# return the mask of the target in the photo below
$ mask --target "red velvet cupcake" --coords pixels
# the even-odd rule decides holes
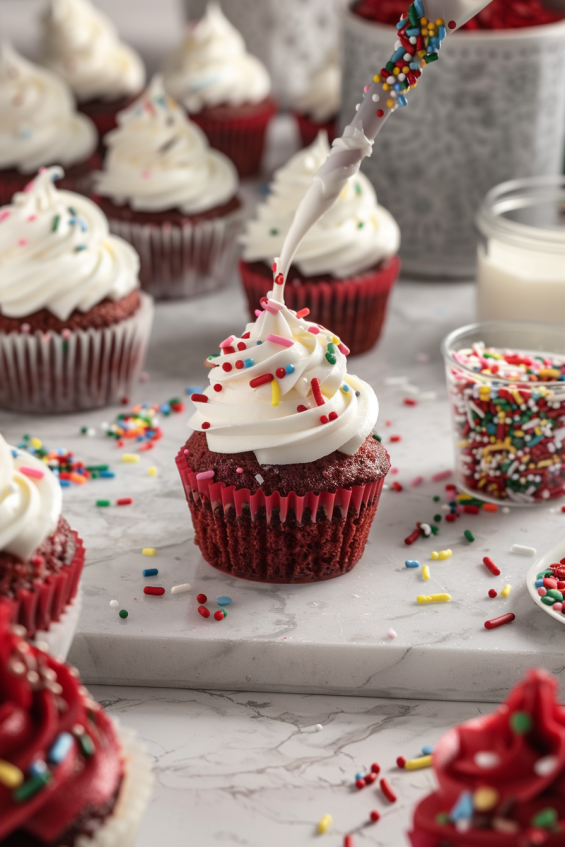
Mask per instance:
[[[240,337],[231,336],[223,342],[210,375],[211,386],[201,395],[191,395],[196,408],[189,425],[195,430],[176,458],[195,529],[195,541],[208,563],[229,575],[262,582],[289,583],[314,582],[339,576],[351,570],[361,558],[389,465],[388,454],[372,434],[378,412],[378,400],[369,385],[345,372],[347,348],[332,332],[290,310],[282,302],[281,286],[272,298],[263,300],[264,310]]]
[[[5,847],[108,847],[133,847],[139,825],[151,792],[152,778],[148,759],[132,732],[117,728],[81,684],[77,671],[26,642],[19,627],[10,627],[10,606],[0,598],[0,756],[3,777],[0,782],[0,843]]]
[[[253,175],[260,169],[267,126],[278,110],[276,102],[270,95],[271,83],[267,70],[257,58],[247,53],[242,36],[225,17],[217,3],[210,2],[204,17],[191,27],[185,40],[169,59],[165,75],[165,85],[169,93],[184,106],[193,121],[199,125],[207,136],[212,146],[226,155],[233,161],[241,177]]]
[[[298,125],[302,147],[308,147],[314,142],[320,131],[326,131],[330,145],[336,137],[338,120],[341,101],[341,66],[337,51],[331,51],[326,58],[325,62],[312,74],[307,87],[297,104],[294,114]]]

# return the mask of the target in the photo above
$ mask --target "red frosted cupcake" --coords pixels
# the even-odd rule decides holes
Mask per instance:
[[[100,138],[115,127],[117,113],[127,107],[139,94],[145,84],[145,72],[142,60],[134,50],[120,41],[115,27],[111,21],[87,0],[52,0],[44,19],[43,48],[43,62],[67,82],[77,98],[80,110],[94,122]]]
[[[363,174],[359,173],[351,179],[337,201],[310,230],[299,247],[289,273],[285,294],[287,305],[296,311],[306,308],[323,324],[331,327],[355,355],[367,351],[377,342],[384,322],[389,295],[399,271],[398,249],[400,238],[398,226],[390,214],[378,204],[372,186]],[[313,144],[297,154],[275,174],[269,195],[257,211],[255,219],[249,222],[242,238],[243,260],[239,265],[251,316],[272,285],[271,256],[279,255],[297,207],[316,173],[330,153],[326,134],[322,131]]]
[[[263,300],[264,310],[240,337],[231,336],[222,343],[205,394],[191,396],[196,408],[189,425],[195,430],[176,459],[193,520],[196,542],[207,562],[228,575],[264,582],[289,583],[321,581],[349,572],[361,558],[389,465],[388,454],[372,434],[378,412],[378,400],[368,384],[346,373],[347,348],[333,333],[295,313],[282,303],[281,286],[273,298]]]
[[[85,556],[81,540],[61,515],[62,501],[61,487],[57,478],[43,462],[28,453],[9,446],[0,434],[0,597],[6,600],[10,609],[10,619],[25,628],[28,637],[35,637],[40,631],[40,638],[47,641],[55,655],[67,655],[78,620],[79,605],[76,599]]]
[[[341,98],[341,66],[337,51],[331,51],[326,58],[325,62],[311,75],[307,88],[298,102],[294,113],[298,125],[302,147],[310,146],[316,139],[320,131],[326,131],[330,145],[336,137]]]
[[[76,670],[32,646],[21,637],[20,628],[9,626],[10,606],[0,598],[0,758],[2,765],[0,788],[0,843],[6,847],[132,847],[151,792],[152,778],[148,759],[132,731],[118,729],[81,684]]]
[[[101,162],[96,154],[97,138],[96,129],[90,120],[76,112],[72,95],[65,83],[54,74],[24,59],[7,43],[0,46],[0,168],[0,206],[8,204],[15,193],[23,190],[40,166],[63,165],[66,169],[62,188],[83,193],[89,192],[92,172]]]
[[[232,162],[220,152],[211,149],[204,134],[164,91],[160,77],[155,77],[140,99],[118,117],[119,127],[106,138],[108,149],[103,171],[95,176],[96,201],[108,218],[111,231],[128,241],[140,255],[140,278],[143,289],[160,299],[186,297],[206,293],[227,283],[234,260],[236,240],[242,226],[242,205],[238,195],[238,176]]]
[[[109,234],[107,220],[97,206],[85,197],[71,192],[57,190],[53,181],[63,174],[61,168],[50,168],[42,171],[24,192],[16,194],[11,205],[0,208],[0,406],[17,411],[48,412],[76,411],[117,403],[129,392],[141,369],[149,336],[153,312],[152,299],[139,291],[139,260],[133,248],[123,240]]]
[[[165,85],[169,93],[185,107],[191,119],[203,129],[213,147],[226,154],[234,163],[240,176],[250,176],[259,170],[264,147],[267,126],[277,111],[277,104],[270,95],[271,83],[267,70],[257,58],[247,53],[242,36],[225,17],[217,3],[210,2],[204,17],[191,27],[185,40],[169,59],[165,74]]]
[[[565,817],[565,710],[556,700],[558,681],[542,670],[529,670],[524,681],[512,691],[505,703],[492,714],[474,719],[449,731],[434,747],[433,765],[439,786],[438,790],[421,801],[415,810],[413,830],[410,834],[412,847],[533,847],[537,845],[556,847],[565,843],[563,824]]]

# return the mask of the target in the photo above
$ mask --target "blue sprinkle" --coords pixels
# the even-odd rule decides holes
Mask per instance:
[[[291,364],[289,364],[285,366],[285,370],[287,374],[289,374],[293,373],[295,369],[293,365]]]
[[[116,477],[114,472],[107,470],[109,471],[100,471],[99,473],[99,477],[102,478],[112,478]]]
[[[28,767],[28,771],[31,776],[38,776],[43,774],[47,771],[47,767],[46,763],[42,760],[39,759],[32,762]]]
[[[543,579],[539,579],[535,581],[535,587],[538,588],[543,587]]]
[[[254,364],[254,360],[251,358],[249,358],[244,360],[244,366],[245,368],[252,367]]]
[[[258,344],[256,345],[261,345],[262,343],[262,341],[258,339],[256,343]]]
[[[404,565],[408,568],[418,568],[420,563],[416,560],[406,560]]]
[[[435,52],[434,48],[429,44],[426,50],[428,54],[433,53]]]
[[[360,396],[360,391],[355,391],[355,395],[358,396]]]
[[[342,387],[343,391],[347,393],[350,389],[348,385],[346,384],[345,383]]]
[[[402,107],[406,106],[407,105],[407,101],[405,96],[403,95],[399,95],[397,99],[398,105]]]
[[[408,18],[405,18],[396,24],[396,28],[399,29],[400,29],[408,22]]]
[[[159,573],[157,568],[147,568],[142,570],[142,575],[145,577],[155,576]]]
[[[431,37],[430,40],[430,45],[437,51],[440,47],[440,42],[438,38],[436,37]]]
[[[393,90],[399,92],[403,90],[400,84],[398,83],[397,83],[393,86]]]
[[[57,738],[51,747],[48,753],[48,759],[51,763],[60,764],[67,756],[74,742],[73,736],[67,732],[62,732]]]
[[[425,13],[424,9],[423,0],[414,0],[414,6],[416,11],[418,15],[419,18],[424,17]]]
[[[444,40],[446,36],[446,31],[445,26],[439,26],[438,31],[438,37],[440,41],[440,42]]]
[[[357,781],[359,779],[364,779],[364,774],[358,773],[355,776],[355,781]]]
[[[221,596],[217,598],[216,603],[220,606],[226,606],[231,605],[232,601],[231,597],[225,596]]]
[[[188,396],[189,395],[193,393],[202,393],[202,386],[188,386],[185,392]]]
[[[401,45],[400,47],[396,49],[392,55],[391,60],[392,62],[396,62],[400,60],[404,56],[405,52],[405,48]]]
[[[410,64],[409,62],[409,68],[413,70],[420,70],[420,66],[419,64],[415,62],[411,62]]]
[[[410,37],[417,36],[420,34],[420,28],[418,27],[410,27],[412,28],[408,28],[405,32],[406,35]]]
[[[60,486],[66,488],[66,487],[70,487],[70,481],[65,479],[59,479]]]
[[[171,410],[170,404],[166,403],[161,405],[159,411],[164,414],[169,414]]]
[[[434,749],[433,745],[424,745],[422,749],[422,755],[427,756],[425,755],[430,755],[433,753],[433,749]]]
[[[18,454],[18,451],[14,448],[12,448],[12,454],[13,458],[17,458]]]
[[[459,820],[472,818],[474,810],[471,792],[467,791],[462,792],[449,814],[450,821],[454,822]]]

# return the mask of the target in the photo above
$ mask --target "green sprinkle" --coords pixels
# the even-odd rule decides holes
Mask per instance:
[[[84,426],[80,429],[81,434],[86,434],[88,430],[88,427]]]
[[[269,233],[271,236],[275,236],[279,233],[278,229],[272,228],[274,229],[270,229]]]
[[[542,603],[546,605],[551,606],[556,602],[557,602],[555,599],[548,595],[546,595],[540,598],[540,599]]]
[[[441,498],[439,497],[441,496],[437,495],[433,497],[433,501],[435,502],[439,502]]]
[[[424,59],[426,63],[430,63],[434,61],[438,60],[439,57],[437,53],[431,53],[424,56]]]
[[[78,245],[76,246],[75,247],[75,252],[79,252],[84,250],[87,249],[87,245]]]
[[[556,589],[549,589],[546,596],[548,596],[552,598],[556,601],[562,602],[563,600],[563,593],[560,591]]]
[[[383,441],[382,440],[382,438],[379,434],[373,433],[373,438],[379,442]]]
[[[332,365],[336,364],[336,356],[329,353],[326,353],[325,356],[326,360]]]
[[[99,507],[109,507],[111,504],[110,500],[100,499],[96,501],[96,506]]]
[[[395,66],[393,62],[392,61],[388,61],[385,66],[387,70],[391,72],[393,71]]]
[[[89,472],[104,471],[109,470],[109,465],[105,464],[95,465],[85,466],[85,470]],[[85,427],[81,429],[81,432],[86,433],[87,428]]]
[[[528,712],[518,711],[512,714],[510,718],[510,725],[513,731],[518,735],[524,735],[529,731],[532,725],[532,717]]]
[[[181,402],[180,398],[176,397],[173,397],[169,402],[170,405],[174,405],[182,403]]]
[[[127,610],[123,609],[124,610],[120,610],[119,614],[120,618],[124,619],[128,617],[128,613]]]
[[[38,774],[14,790],[12,794],[13,801],[20,803],[29,800],[49,783],[52,777],[50,772],[46,770],[46,772]]]
[[[473,534],[470,530],[466,529],[463,533],[468,542],[474,542],[475,538]]]
[[[357,195],[361,195],[362,191],[361,186],[360,184],[356,182],[354,188],[355,192]]]
[[[434,536],[438,534],[439,530],[439,529],[437,526],[433,525],[430,526],[432,533]]]
[[[333,355],[334,353],[335,355],[335,347],[333,343],[329,342],[327,346],[327,352]]]
[[[417,11],[413,2],[408,9],[408,16],[413,27],[420,27],[420,19]],[[388,65],[387,68],[388,70]]]
[[[207,357],[209,361],[220,356],[220,354],[212,354]]]
[[[60,221],[60,215],[56,215],[53,220],[52,226],[52,230],[53,232],[57,231]]]
[[[445,812],[442,812],[437,814],[435,819],[437,824],[445,824],[449,823],[449,814]]]
[[[91,737],[88,733],[84,732],[78,736],[78,742],[80,746],[82,752],[84,756],[89,757],[93,755],[95,751],[95,747]]]
[[[364,227],[364,223],[363,221],[359,221],[356,227],[360,229]]]
[[[558,822],[558,814],[555,808],[549,807],[539,811],[539,812],[532,816],[530,824],[534,827],[548,829],[553,827]]]
[[[441,514],[437,513],[439,514],[434,515],[434,520],[437,524],[438,523],[440,522],[442,518]]]

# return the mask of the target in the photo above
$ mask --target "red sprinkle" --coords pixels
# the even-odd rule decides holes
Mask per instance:
[[[129,505],[133,503],[133,498],[129,497],[125,497],[117,500],[117,505],[120,506]]]
[[[243,339],[249,339],[250,337],[250,331],[249,331],[245,333],[240,337]]]
[[[244,366],[244,364],[242,360],[237,360],[235,363],[236,369],[242,369]]]
[[[418,526],[409,536],[404,539],[404,543],[409,546],[413,544],[420,536],[420,529]]]
[[[191,397],[192,402],[199,402],[206,403],[208,402],[208,398],[206,395],[200,394],[192,394]]]
[[[198,612],[201,616],[205,618],[209,618],[210,616],[210,611],[206,607],[202,605],[198,607]]]
[[[370,818],[371,822],[375,823],[379,821],[380,817],[380,813],[376,810],[372,810],[370,813]]]
[[[216,383],[213,387],[216,392],[219,392],[223,390],[223,386],[219,383]]]
[[[490,557],[486,556],[483,559],[483,563],[492,574],[496,576],[500,575],[501,573],[500,569],[496,566]]]
[[[488,596],[491,598],[495,598],[497,595],[497,591],[494,589],[490,589],[488,592]]]
[[[264,374],[256,377],[250,381],[249,385],[253,388],[258,387],[263,384],[270,383],[274,378],[272,374],[268,373],[269,374]]]
[[[484,623],[484,627],[489,630],[497,628],[503,625],[511,622],[515,620],[515,613],[508,613],[501,616],[487,621]]]
[[[320,382],[318,378],[314,377],[311,381],[311,386],[314,397],[316,402],[319,407],[325,404],[325,399],[322,394],[320,386]]]
[[[404,768],[407,760],[404,756],[400,756],[396,758],[396,763],[399,768]]]
[[[337,419],[338,417],[338,416],[337,412],[333,411],[329,413],[329,420],[332,421]]]
[[[379,774],[381,769],[379,764],[377,763],[373,763],[371,766],[371,772],[378,775]]]
[[[276,374],[277,378],[281,379],[285,377],[286,373],[286,372],[285,368],[281,367],[276,369]]]
[[[246,345],[243,341],[239,341],[237,345],[237,350],[240,351],[244,351],[247,349]]]
[[[275,272],[277,268],[276,262],[273,262],[273,265],[272,263],[271,268],[272,272]]]
[[[154,595],[159,596],[165,594],[165,588],[156,586],[145,586],[143,590],[145,595]]]
[[[367,785],[374,783],[377,778],[377,774],[371,772],[364,777]]]
[[[449,513],[445,515],[445,520],[448,522],[454,522],[457,520],[458,516],[457,514]]]
[[[307,407],[303,405],[299,405],[297,408],[297,412],[302,412],[307,411]]]
[[[220,621],[224,619],[224,614],[223,610],[219,610],[214,613],[214,618],[215,620]]]
[[[323,414],[320,418],[320,422],[323,424],[327,424],[329,421],[329,420],[328,416],[324,415]]]
[[[393,443],[401,441],[401,436],[399,435],[393,435],[390,437],[390,441]]]
[[[361,778],[360,778],[356,780],[355,785],[358,790],[360,790],[366,787],[366,783],[365,779]]]
[[[417,404],[417,400],[413,398],[409,397],[405,397],[403,401],[404,405],[409,406],[416,406]]]
[[[197,595],[196,599],[199,604],[203,604],[206,603],[208,598],[205,594],[202,593]]]
[[[391,803],[396,802],[397,798],[396,794],[394,792],[386,779],[382,778],[380,781],[380,788],[386,799],[390,801]]]
[[[381,109],[378,109],[376,112],[376,116],[380,118],[381,117],[383,117],[384,113],[385,112]]]
[[[448,22],[448,28],[452,30],[456,28],[457,25],[455,21],[452,20]]]
[[[274,280],[274,282],[277,284],[282,285],[284,282],[284,277],[282,273],[278,273]]]
[[[296,317],[299,319],[306,317],[310,314],[310,312],[309,308],[304,308],[302,309],[296,313]]]
[[[210,422],[203,422],[202,425],[202,429],[206,430],[210,428],[211,425]]]
[[[229,372],[232,370],[232,366],[231,363],[227,362],[224,362],[222,365],[222,369],[227,372]]]
[[[468,514],[479,514],[479,507],[472,505],[465,505],[464,508],[464,512]]]
[[[352,834],[348,834],[344,836],[343,847],[354,847],[354,843]]]
[[[395,481],[394,481],[391,486],[393,490],[399,492],[403,490],[403,489],[402,485],[399,482]]]

